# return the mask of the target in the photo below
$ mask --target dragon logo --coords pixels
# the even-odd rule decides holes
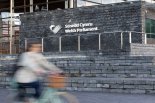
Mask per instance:
[[[62,28],[61,25],[56,25],[58,26],[52,25],[49,27],[51,31],[55,34],[57,34],[60,30]]]

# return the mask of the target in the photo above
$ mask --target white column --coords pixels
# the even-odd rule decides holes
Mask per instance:
[[[44,38],[42,38],[42,52],[44,52]]]
[[[25,51],[27,51],[27,39],[25,37]]]
[[[99,34],[99,50],[101,50],[101,34]]]
[[[3,27],[2,23],[1,14],[0,17],[0,37],[2,34],[2,25]]]
[[[49,7],[48,4],[48,0],[46,0],[47,5],[46,3],[47,12]]]
[[[123,49],[123,32],[121,32],[121,49]]]
[[[78,37],[78,51],[80,51],[81,50],[80,45],[81,45],[80,40],[80,34]]]
[[[132,43],[132,34],[133,33],[129,32],[129,43]]]
[[[30,12],[33,12],[33,0],[30,0]]]
[[[59,52],[61,52],[62,51],[62,47],[61,43],[62,37],[59,37]]]
[[[147,44],[147,33],[145,33],[144,36],[145,36],[144,41],[145,39],[144,44]]]
[[[73,1],[74,3],[74,8],[78,7],[77,6],[77,2],[79,1],[75,0]]]
[[[65,3],[65,9],[69,8],[68,7],[68,2],[70,1],[66,0]]]
[[[10,24],[8,24],[10,28],[10,54],[12,54],[12,40],[13,30],[13,26],[12,28],[13,24],[13,15],[14,9],[13,11],[14,4],[14,0],[10,0]]]
[[[71,9],[72,8],[74,7],[74,0],[70,0],[70,5],[69,3]]]

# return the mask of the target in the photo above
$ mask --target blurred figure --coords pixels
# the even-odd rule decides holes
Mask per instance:
[[[44,56],[40,53],[41,51],[41,44],[36,42],[32,43],[31,43],[27,46],[29,47],[27,52],[21,54],[20,61],[19,60],[18,64],[20,67],[20,68],[15,74],[15,78],[18,85],[18,96],[21,101],[25,101],[26,91],[29,88],[34,89],[35,91],[33,95],[37,100],[40,96],[41,92],[41,88],[39,80],[41,76],[42,73],[46,73],[48,69],[49,70],[53,73],[59,73],[63,71],[59,69],[59,68],[52,64],[47,61]]]

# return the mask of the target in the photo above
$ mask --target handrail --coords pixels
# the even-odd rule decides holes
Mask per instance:
[[[102,39],[103,41],[102,36],[102,35],[107,34],[107,35],[110,34],[117,34],[114,36],[119,35],[118,38],[120,42],[119,46],[121,50],[122,49],[123,49],[125,44],[123,43],[125,43],[124,40],[124,35],[128,36],[128,38],[127,42],[129,43],[133,43],[134,41],[134,34],[141,34],[139,35],[142,40],[143,41],[139,43],[147,44],[147,39],[148,41],[147,37],[149,37],[146,35],[155,35],[155,33],[147,33],[143,32],[131,31],[115,31],[111,32],[105,31],[101,33],[92,33],[88,34],[80,33],[72,35],[56,35],[45,37],[40,37],[28,38],[24,38],[25,45],[23,46],[25,46],[25,50],[27,49],[27,45],[29,40],[35,40],[33,39],[39,40],[40,40],[40,41],[42,45],[42,52],[45,52],[43,51],[47,49],[43,48],[45,47],[45,42],[47,41],[43,39],[49,38],[53,38],[56,39],[54,38],[58,39],[58,43],[59,47],[57,48],[59,48],[59,52],[62,52],[63,51],[62,48],[63,47],[62,42],[64,37],[69,37],[67,36],[71,37],[71,36],[73,37],[74,36],[76,40],[77,38],[77,51],[81,51],[83,47],[82,46],[82,40],[81,42],[82,38],[81,37],[85,36],[87,37],[92,36],[96,36],[98,41],[99,42],[95,45],[99,47],[94,50],[103,50],[104,46],[103,48]],[[9,47],[8,50],[10,49]]]
[[[97,43],[98,47],[98,50],[102,50],[102,46],[100,45],[102,45],[102,41],[101,36],[105,34],[116,34],[120,35],[120,49],[123,49],[124,45],[123,35],[128,35],[129,39],[128,37],[128,43],[131,43],[129,44],[133,43],[133,36],[135,36],[131,34],[136,33],[141,34],[142,42],[142,43],[147,44],[147,35],[150,34],[155,35],[155,33],[148,33],[133,31],[116,31],[110,32],[104,31],[106,32],[98,33],[94,33],[86,34],[82,33],[71,35],[66,34],[68,35],[57,35],[45,37],[41,37],[29,38],[25,38],[25,48],[26,50],[27,46],[28,41],[26,40],[35,39],[40,39],[42,44],[42,52],[44,52],[44,39],[49,38],[58,38],[59,52],[62,52],[62,43],[63,37],[69,37],[67,36],[71,37],[72,36],[77,37],[77,42],[78,40],[77,47],[77,51],[81,51],[81,36],[88,36],[97,35],[98,37],[98,45]],[[144,37],[143,35],[144,33]]]
[[[42,37],[35,37],[36,39],[39,38],[37,39],[41,38],[45,38],[56,37],[60,37],[61,36],[61,37],[74,36],[84,36],[82,35],[86,36],[99,35],[99,33],[92,33],[88,34],[80,33],[78,34],[70,35],[59,35],[55,36],[54,34],[54,36]],[[149,35],[147,34],[155,35],[155,33],[147,33],[143,32],[129,31],[115,31],[113,32],[106,32],[100,33],[101,35],[104,34],[119,33],[130,33],[128,32],[134,33],[145,34]],[[28,39],[35,39],[33,38],[25,38]]]

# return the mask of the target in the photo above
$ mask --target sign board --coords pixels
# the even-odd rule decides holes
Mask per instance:
[[[76,23],[72,24],[65,24],[64,30],[65,28],[65,33],[73,33],[84,32],[88,32],[95,31],[99,30],[98,27],[94,26],[94,24],[92,23]],[[58,25],[54,26],[56,25],[52,25],[49,27],[51,31],[55,34],[59,32],[61,30],[62,26],[60,25]]]

